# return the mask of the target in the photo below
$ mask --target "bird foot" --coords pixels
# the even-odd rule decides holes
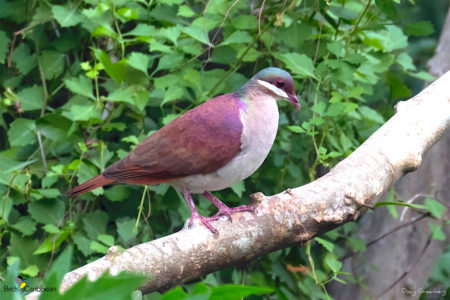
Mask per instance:
[[[223,215],[226,216],[232,223],[232,214],[236,212],[246,212],[244,211],[254,212],[255,210],[255,208],[251,206],[244,205],[230,208],[230,207],[223,205],[225,206],[220,206],[220,207],[217,213],[212,217],[210,218],[218,218]]]
[[[213,216],[211,217],[206,217],[202,216],[197,213],[193,213],[189,221],[189,227],[192,227],[196,219],[197,219],[214,234],[218,234],[218,232],[209,222],[218,220],[222,215],[226,216],[232,223],[232,214],[236,212],[246,212],[244,211],[254,212],[255,208],[251,206],[243,205],[242,206],[236,207],[231,208],[226,206],[220,207],[219,211]]]
[[[206,227],[214,234],[218,234],[218,232],[210,223],[210,221],[214,221],[218,219],[219,217],[220,216],[206,217],[202,216],[197,213],[198,214],[193,213],[189,221],[189,227],[192,227],[193,224],[196,219],[200,220],[202,224]]]

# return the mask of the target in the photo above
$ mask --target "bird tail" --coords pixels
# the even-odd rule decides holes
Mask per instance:
[[[74,197],[78,196],[82,194],[103,186],[113,182],[116,180],[112,179],[108,179],[101,174],[85,182],[80,185],[75,187],[66,193],[67,198],[68,197]]]

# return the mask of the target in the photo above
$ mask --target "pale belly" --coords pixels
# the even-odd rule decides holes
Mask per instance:
[[[192,193],[202,193],[205,191],[215,191],[225,189],[238,182],[245,179],[254,173],[261,165],[269,153],[275,139],[278,127],[278,121],[279,117],[278,108],[275,100],[269,99],[263,102],[256,108],[240,115],[244,125],[243,130],[243,135],[241,141],[241,152],[237,155],[226,165],[211,173],[192,175],[170,182],[176,189],[181,190],[185,187],[189,188]]]

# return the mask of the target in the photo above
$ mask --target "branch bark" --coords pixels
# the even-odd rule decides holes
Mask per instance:
[[[438,141],[450,124],[450,71],[412,99],[397,104],[395,115],[347,158],[334,167],[329,173],[309,184],[271,196],[264,196],[261,192],[252,195],[256,209],[256,215],[248,212],[234,214],[232,224],[225,217],[212,224],[220,233],[216,236],[203,226],[196,224],[193,228],[185,229],[166,237],[135,246],[122,252],[114,245],[106,256],[66,274],[61,285],[61,292],[65,291],[84,276],[88,276],[89,280],[94,280],[107,271],[114,275],[122,271],[143,273],[150,276],[149,281],[140,288],[144,293],[167,289],[174,286],[235,264],[249,261],[261,255],[298,244],[302,244],[316,236],[328,231],[349,221],[354,221],[368,210],[368,206],[375,204],[389,188],[394,183],[406,173],[416,170],[421,163],[422,155]],[[36,295],[29,294],[27,299],[35,299]]]

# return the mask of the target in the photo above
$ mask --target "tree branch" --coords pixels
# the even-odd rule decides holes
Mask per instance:
[[[140,289],[145,293],[164,290],[179,284],[238,263],[249,261],[261,255],[298,244],[302,244],[316,236],[357,218],[368,210],[367,206],[375,204],[394,182],[408,172],[416,170],[420,164],[424,153],[436,143],[450,124],[450,72],[448,72],[412,99],[397,104],[395,115],[347,158],[342,161],[324,176],[309,184],[272,196],[264,196],[261,192],[252,195],[256,209],[256,215],[248,212],[234,214],[232,224],[225,217],[213,223],[219,234],[215,236],[203,226],[196,224],[193,228],[185,229],[166,237],[135,246],[122,252],[114,245],[106,256],[66,274],[61,285],[61,291],[65,291],[84,276],[88,276],[89,280],[94,280],[108,270],[113,275],[123,271],[143,273],[149,276],[149,281]],[[35,295],[30,294],[26,299],[34,299]]]

